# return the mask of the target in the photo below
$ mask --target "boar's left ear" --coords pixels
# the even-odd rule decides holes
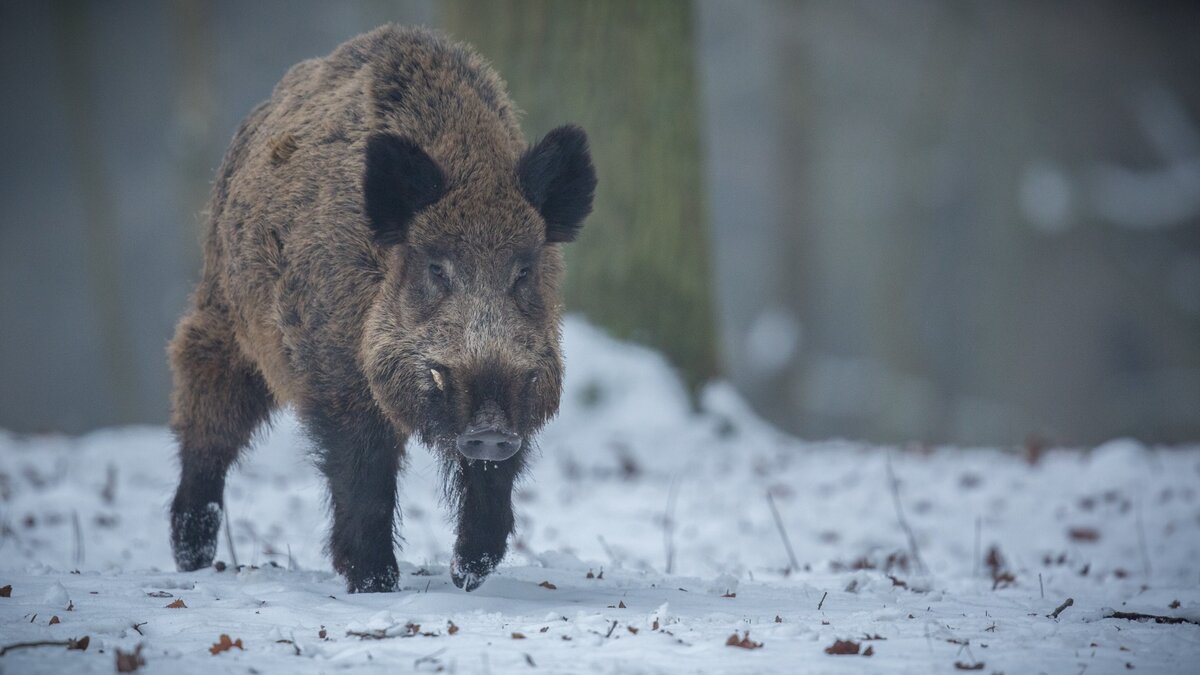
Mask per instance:
[[[446,180],[443,171],[415,142],[398,134],[379,132],[371,135],[367,141],[363,186],[366,216],[378,242],[386,245],[404,242],[409,221],[415,213],[439,200],[445,190]]]
[[[548,243],[569,242],[576,238],[586,216],[590,213],[597,180],[589,151],[585,132],[577,126],[567,125],[553,129],[539,142],[524,153],[518,164],[518,175],[525,198],[542,214],[547,226],[546,239]]]

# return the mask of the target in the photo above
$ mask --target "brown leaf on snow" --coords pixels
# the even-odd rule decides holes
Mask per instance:
[[[725,644],[728,646],[737,647],[745,649],[758,649],[763,647],[763,643],[750,640],[749,635],[749,631],[746,631],[740,640],[736,631],[728,638]]]
[[[639,631],[639,629],[633,626],[627,626],[628,631],[632,634],[636,635]]]
[[[57,615],[53,615],[48,623],[48,625],[53,625],[58,624],[61,622],[58,616]]]
[[[623,608],[621,609],[627,608],[627,607],[623,601],[624,600],[622,600],[618,602],[617,608]]]
[[[544,588],[550,590],[556,590],[558,586],[548,581],[544,581],[537,585]]]
[[[873,646],[869,646],[863,651],[862,656],[869,657],[874,655],[874,651]]]
[[[323,625],[322,625],[318,631],[318,635],[319,639],[323,640],[327,639],[327,631]]]
[[[0,597],[8,598],[11,597],[12,589],[12,585],[6,585],[0,588]]]
[[[977,662],[973,664],[969,664],[959,661],[955,661],[954,665],[955,669],[960,670],[969,671],[982,670],[985,666],[984,662]]]
[[[782,616],[776,615],[774,621],[776,623],[782,623],[783,621],[781,617]]]
[[[588,579],[594,579],[595,577],[594,573],[589,569],[589,570],[586,575],[587,580]]]
[[[525,639],[527,637],[523,634],[518,632],[513,632],[511,635],[512,639],[516,640]]]
[[[209,648],[210,654],[215,655],[219,653],[231,650],[234,646],[240,650],[244,650],[243,644],[241,639],[231,640],[230,636],[226,634],[221,634],[217,643],[215,643]]]
[[[452,622],[453,621],[448,621],[448,625],[447,632],[450,635],[454,635],[459,631],[459,627]]]
[[[141,654],[143,645],[139,644],[132,652],[125,652],[119,648],[116,649],[115,664],[116,671],[120,673],[134,672],[144,665],[145,661]]]
[[[1099,540],[1100,534],[1098,530],[1088,527],[1071,527],[1068,531],[1068,536],[1072,541],[1081,542],[1095,542]]]
[[[1181,602],[1177,599],[1176,599],[1167,606],[1171,609],[1177,609],[1181,607]]]
[[[993,590],[996,590],[1000,588],[1005,588],[1014,584],[1016,580],[1014,575],[1012,573],[1005,571],[993,577]]]
[[[726,592],[720,597],[725,598],[735,598],[737,597],[736,592]]]
[[[187,608],[187,607],[182,598],[176,600],[165,606],[165,608],[177,609],[182,608]]]
[[[861,647],[859,643],[849,640],[835,640],[834,644],[824,649],[825,653],[832,655],[859,655]]]
[[[75,650],[86,651],[90,643],[90,636],[85,636],[78,639],[72,639],[68,640],[68,650]]]

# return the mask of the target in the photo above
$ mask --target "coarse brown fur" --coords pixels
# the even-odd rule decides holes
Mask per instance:
[[[169,348],[175,378],[172,426],[180,444],[181,482],[172,507],[172,544],[181,570],[210,564],[215,553],[226,471],[275,407],[293,405],[314,441],[318,464],[329,480],[333,523],[328,550],[352,591],[392,590],[398,582],[392,540],[396,482],[407,438],[416,434],[443,455],[449,500],[459,513],[453,580],[468,590],[479,584],[503,555],[512,526],[511,491],[537,431],[557,410],[561,387],[560,322],[561,242],[572,240],[590,206],[595,180],[582,131],[564,126],[528,149],[502,81],[476,53],[431,31],[386,26],[345,43],[327,57],[298,63],[238,128],[213,187],[202,280]],[[469,460],[456,451],[455,438],[480,425],[504,429],[521,439],[517,455],[498,463]]]

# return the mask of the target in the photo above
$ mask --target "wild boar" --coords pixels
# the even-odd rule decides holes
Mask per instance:
[[[178,443],[181,477],[171,508],[171,544],[180,571],[211,565],[221,521],[226,473],[274,409],[290,404],[311,438],[317,465],[328,479],[332,520],[327,551],[352,592],[393,591],[398,581],[394,534],[398,473],[404,462],[406,440],[414,436],[435,449],[443,463],[447,500],[456,513],[457,531],[451,566],[452,581],[468,591],[477,587],[502,559],[513,527],[512,490],[538,431],[558,410],[563,373],[560,345],[562,244],[574,240],[591,208],[597,182],[584,131],[572,125],[559,127],[527,146],[502,80],[472,49],[429,30],[386,26],[341,44],[330,56],[298,63],[238,128],[213,187],[201,281],[168,349],[174,377],[171,426]]]

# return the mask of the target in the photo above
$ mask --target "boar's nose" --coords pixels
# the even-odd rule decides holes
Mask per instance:
[[[503,461],[515,455],[521,446],[521,440],[518,435],[490,427],[469,429],[457,438],[457,447],[461,454],[468,458],[492,461]]]

